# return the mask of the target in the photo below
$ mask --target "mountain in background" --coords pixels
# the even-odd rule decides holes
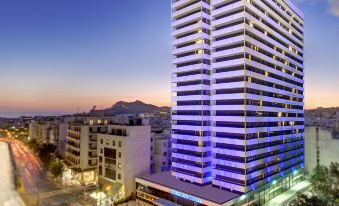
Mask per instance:
[[[150,113],[163,112],[167,112],[171,109],[168,107],[159,107],[151,104],[147,104],[141,101],[137,100],[138,101],[131,102],[127,102],[121,101],[117,102],[109,108],[101,110],[95,110],[95,106],[90,112],[90,115],[97,115],[104,114],[104,116],[112,116],[122,114],[133,114]]]

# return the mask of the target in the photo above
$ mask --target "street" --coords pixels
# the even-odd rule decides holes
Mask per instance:
[[[7,146],[6,142],[11,146],[12,150],[12,156],[16,167],[18,171],[21,178],[22,186],[22,190],[20,190],[21,196],[26,203],[26,205],[35,205],[42,206],[59,205],[65,202],[72,203],[72,205],[78,205],[74,199],[75,194],[79,193],[82,188],[60,188],[46,179],[43,165],[33,152],[31,151],[24,145],[20,141],[9,139],[2,139],[3,142],[0,142],[2,146],[1,149],[4,150]],[[11,183],[15,194],[17,194],[14,188],[14,178],[5,178],[7,182]],[[8,152],[7,151],[8,156],[6,156],[8,164],[9,165],[5,167],[9,169],[12,163]],[[7,171],[7,177],[15,173],[13,171]],[[9,190],[6,188],[10,188],[9,183],[3,186],[5,190]],[[1,204],[2,197],[0,195],[0,206],[7,206]],[[9,204],[8,206],[15,205],[21,206],[20,204]],[[6,176],[1,174],[1,178]],[[10,200],[15,198],[8,197]],[[1,159],[1,161],[7,161]],[[0,170],[3,172],[5,170]]]
[[[35,155],[25,146],[20,142],[16,140],[6,140],[12,147],[13,156],[16,167],[19,171],[25,191],[31,195],[53,190],[58,189],[54,185],[47,181],[44,176],[44,170],[43,165]]]
[[[4,143],[5,142],[0,142],[0,164],[2,168],[0,170],[0,183],[1,181],[0,190],[0,206],[22,206],[26,205],[24,203],[15,189],[13,174],[12,164],[9,151],[8,144]]]

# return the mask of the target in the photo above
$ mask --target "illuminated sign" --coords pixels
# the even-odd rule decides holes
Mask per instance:
[[[171,194],[176,195],[176,196],[184,198],[190,200],[194,202],[201,203],[203,202],[203,200],[197,197],[187,194],[174,190],[171,190]]]

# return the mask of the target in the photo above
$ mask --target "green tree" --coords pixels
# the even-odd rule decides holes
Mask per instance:
[[[59,161],[55,159],[53,159],[49,165],[49,171],[50,171],[54,178],[58,178],[59,177],[63,174],[64,170],[65,169],[63,164]]]
[[[57,148],[53,145],[49,144],[43,144],[38,150],[38,155],[41,161],[44,163],[45,167],[47,167],[51,164],[54,159],[54,153],[56,149]]]
[[[326,205],[326,202],[325,202],[321,199],[319,197],[312,195],[314,196],[309,197],[306,195],[298,192],[296,202],[296,206],[322,206]]]
[[[312,190],[318,198],[322,200],[328,204],[326,205],[335,205],[336,201],[339,197],[339,163],[330,163],[332,164],[328,167],[321,165],[317,166],[312,172],[310,177],[310,181],[312,186]]]

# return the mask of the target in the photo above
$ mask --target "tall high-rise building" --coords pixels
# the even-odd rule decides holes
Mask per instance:
[[[172,43],[173,49],[172,106],[172,175],[181,180],[201,185],[211,184],[216,187],[238,193],[246,193],[276,179],[287,176],[303,166],[304,158],[304,113],[303,109],[304,87],[303,14],[290,0],[172,0]]]

